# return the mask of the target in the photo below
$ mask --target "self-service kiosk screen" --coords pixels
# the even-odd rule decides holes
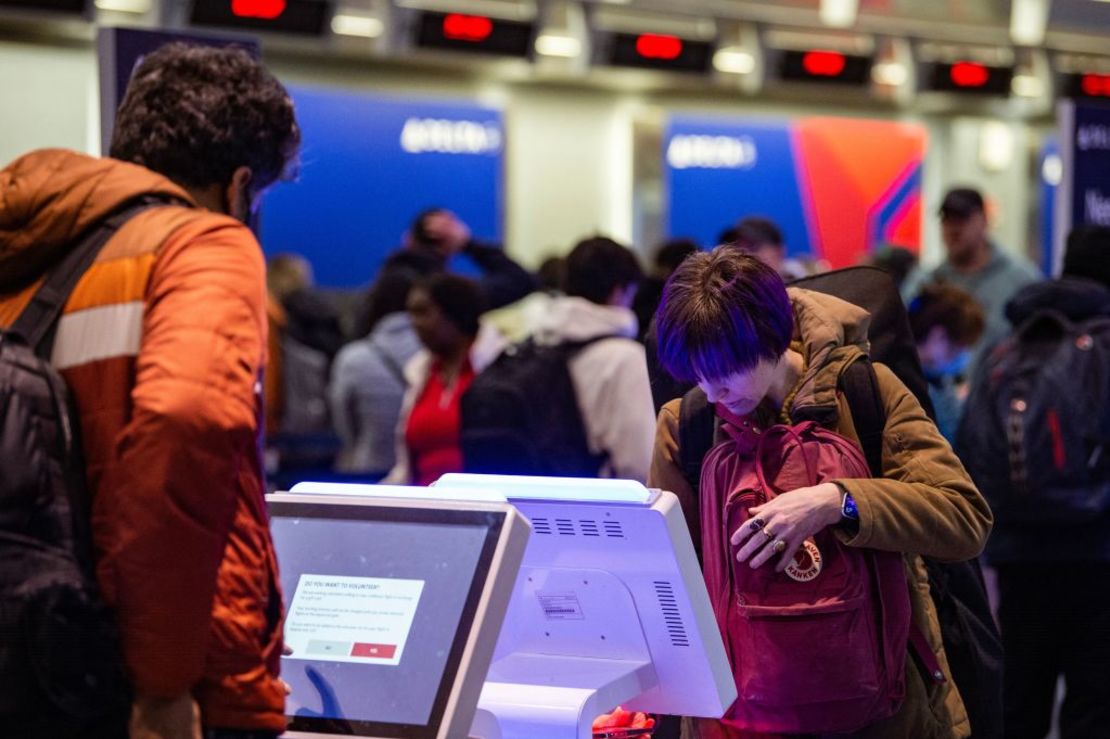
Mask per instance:
[[[504,516],[497,513],[344,505],[282,504],[275,507],[271,524],[279,561],[286,611],[284,634],[288,654],[283,658],[282,677],[293,688],[287,706],[292,730],[388,737],[433,737],[438,730],[489,571]]]

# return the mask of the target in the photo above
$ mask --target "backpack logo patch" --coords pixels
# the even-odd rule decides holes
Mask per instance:
[[[812,540],[807,539],[795,553],[791,562],[785,569],[785,573],[794,580],[800,582],[808,582],[813,580],[822,572],[823,562],[821,552]]]

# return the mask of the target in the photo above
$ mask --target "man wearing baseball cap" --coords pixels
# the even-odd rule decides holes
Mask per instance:
[[[968,187],[959,187],[948,190],[939,209],[942,237],[946,250],[946,261],[925,276],[924,282],[945,282],[956,286],[968,292],[981,304],[986,315],[986,328],[977,346],[980,349],[991,345],[1008,331],[1003,308],[1016,291],[1028,284],[1040,280],[1041,276],[1029,262],[1003,250],[989,239],[989,226],[983,197],[978,190]]]

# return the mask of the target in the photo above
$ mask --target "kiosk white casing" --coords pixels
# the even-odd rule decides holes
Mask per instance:
[[[736,689],[693,546],[677,498],[671,493],[648,490],[636,482],[476,475],[447,475],[434,485],[433,493],[448,498],[480,490],[501,492],[531,522],[533,530],[478,707],[497,717],[504,738],[589,739],[593,718],[620,705],[628,709],[683,716],[720,717],[736,698]]]

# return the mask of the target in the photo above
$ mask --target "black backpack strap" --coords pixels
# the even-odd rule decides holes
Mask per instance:
[[[52,349],[54,330],[64,307],[77,283],[92,264],[103,247],[125,222],[138,213],[157,205],[178,202],[174,199],[149,196],[130,201],[91,229],[62,259],[49,273],[28,304],[12,325],[10,331],[19,334],[38,356],[48,360]]]
[[[370,345],[377,350],[384,366],[387,370],[398,382],[403,387],[407,387],[408,382],[405,377],[402,365],[375,339],[370,339]]]
[[[886,419],[886,414],[874,369],[870,360],[866,356],[853,361],[842,373],[839,379],[840,388],[846,395],[856,432],[873,477],[882,478],[882,442]],[[947,680],[937,658],[921,628],[916,623],[911,623],[909,637],[911,652],[915,654],[923,669],[923,674],[935,683],[943,683]]]
[[[886,414],[874,369],[868,357],[861,357],[850,364],[842,373],[839,379],[840,388],[846,395],[857,435],[873,477],[882,477],[882,443],[886,420]]]
[[[700,388],[696,387],[687,392],[682,398],[680,404],[678,435],[678,452],[681,471],[696,496],[699,492],[701,469],[704,458],[713,445],[717,427],[717,419],[713,406],[709,403],[705,394]]]
[[[700,563],[702,558],[700,527],[700,481],[702,462],[714,443],[718,422],[713,405],[709,403],[703,391],[695,386],[684,395],[680,401],[678,435],[678,462],[682,473],[693,493],[693,499],[689,501],[680,498],[695,552]]]
[[[563,341],[553,345],[563,352],[568,360],[582,350],[596,343],[609,339],[621,339],[635,342],[635,339],[630,338],[617,335],[603,334],[586,339],[574,341]],[[525,341],[534,341],[531,338]]]

